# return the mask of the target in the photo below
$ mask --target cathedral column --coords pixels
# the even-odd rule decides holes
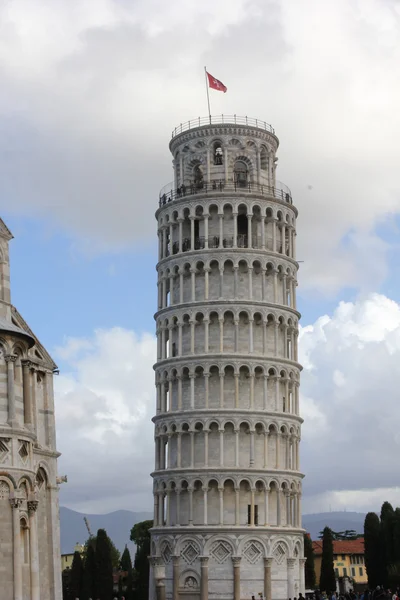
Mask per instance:
[[[265,270],[262,266],[261,270],[262,280],[262,301],[265,301],[266,299],[266,268]]]
[[[253,267],[248,267],[248,277],[249,281],[248,285],[249,299],[252,300],[253,298],[253,286],[252,279]]]
[[[281,526],[281,491],[279,487],[277,490],[277,526]]]
[[[174,556],[172,557],[173,567],[173,595],[172,600],[179,600],[179,566],[180,556]]]
[[[235,333],[235,348],[234,350],[236,354],[239,350],[239,321],[238,319],[234,319]]]
[[[262,250],[265,250],[265,217],[263,216],[261,216],[261,244]]]
[[[272,600],[272,576],[271,571],[273,560],[273,558],[264,558],[264,592],[265,600]]]
[[[204,268],[205,276],[205,301],[208,301],[209,297],[209,272],[212,270],[208,267],[206,267]]]
[[[191,236],[190,234],[191,241],[191,245],[190,247],[192,252],[195,248],[195,217],[193,216],[189,216],[190,221],[191,225]]]
[[[253,326],[254,320],[253,318],[249,318],[249,352],[250,354],[254,352],[253,333]]]
[[[11,498],[10,503],[12,508],[13,528],[13,565],[14,587],[14,596],[13,600],[22,600],[22,576],[21,553],[21,543],[20,520],[20,507],[22,503],[22,499],[18,498]]]
[[[191,447],[190,454],[190,468],[194,468],[194,436],[195,432],[194,431],[190,431],[190,449]]]
[[[181,269],[179,269],[179,300],[180,304],[183,304],[183,295],[184,289],[183,270]]]
[[[264,520],[264,525],[267,526],[268,526],[269,522],[269,496],[270,492],[269,488],[267,488],[264,493],[265,495],[265,499],[264,497],[265,503],[265,508],[264,513],[265,511]]]
[[[211,373],[207,372],[203,374],[204,379],[205,391],[205,408],[207,409],[209,406],[209,380],[210,374]]]
[[[223,283],[224,271],[224,267],[220,267],[219,270],[220,274],[219,293],[219,299],[222,299],[223,297]]]
[[[223,496],[224,490],[223,486],[218,488],[219,492],[219,524],[222,526],[224,523],[224,503]]]
[[[177,375],[178,385],[178,410],[182,410],[182,379],[181,375]]]
[[[277,299],[278,295],[277,291],[278,289],[277,272],[274,268],[272,272],[273,276],[273,291],[274,303],[277,303],[278,301]]]
[[[250,409],[253,410],[254,410],[254,377],[255,379],[254,373],[250,373]]]
[[[8,406],[8,423],[12,426],[18,426],[17,420],[15,398],[15,389],[14,385],[15,377],[14,368],[15,370],[15,364],[17,357],[16,355],[5,355],[4,358],[6,362],[7,366],[7,384]]]
[[[280,465],[280,433],[278,430],[276,433],[276,469],[279,469]]]
[[[299,561],[299,566],[300,574],[299,572],[300,578],[300,593],[305,594],[305,570],[306,558],[300,558]]]
[[[269,433],[268,431],[264,431],[264,468],[267,469],[268,467],[268,449],[269,437]]]
[[[195,323],[196,323],[194,319],[190,319],[189,324],[190,322],[190,353],[193,354],[195,353]]]
[[[291,558],[290,557],[287,561],[288,583],[288,587],[287,596],[290,598],[294,598],[295,592],[294,577],[294,573],[295,559]]]
[[[274,323],[274,351],[275,357],[277,357],[279,356],[278,347],[279,349],[278,337],[280,324],[278,320],[277,322]]]
[[[166,526],[169,527],[170,525],[170,496],[171,490],[167,489],[166,494]]]
[[[224,317],[219,317],[219,352],[222,353],[223,353],[224,332]]]
[[[235,407],[236,409],[239,408],[239,374],[234,372],[235,395]]]
[[[240,564],[241,558],[239,557],[232,557],[233,566],[234,570],[234,593],[233,600],[240,600]]]
[[[276,375],[275,378],[275,409],[276,411],[280,411],[280,379],[279,375]]]
[[[283,296],[283,300],[282,304],[287,305],[287,287],[286,276],[284,273],[282,276],[282,282]]]
[[[209,215],[208,213],[204,213],[204,249],[208,250],[208,233],[209,219]]]
[[[206,525],[208,524],[208,488],[203,488],[203,524]]]
[[[159,492],[158,495],[159,498],[158,503],[158,526],[164,526],[164,492]]]
[[[189,487],[188,489],[189,499],[189,526],[193,526],[193,489]]]
[[[290,227],[288,228],[289,238],[289,257],[291,257],[293,256],[292,243],[293,235],[293,231],[292,227]]]
[[[221,409],[224,408],[224,382],[225,374],[224,372],[220,372],[219,374],[220,384],[220,407]]]
[[[272,233],[273,249],[272,247],[273,252],[276,252],[276,221],[274,218],[272,221]]]
[[[267,410],[268,402],[268,376],[269,375],[265,374],[263,376],[263,387],[264,399],[263,397],[264,410]]]
[[[240,488],[238,487],[236,488],[235,489],[235,525],[238,526],[240,525]]]
[[[232,213],[234,225],[233,245],[233,248],[237,248],[237,219],[238,213],[236,212],[234,212]]]
[[[240,464],[239,457],[240,442],[239,438],[240,434],[240,430],[238,429],[236,430],[235,431],[235,467],[239,467]]]
[[[181,468],[181,448],[182,432],[179,431],[178,433],[177,442],[177,468]]]
[[[238,266],[234,266],[233,268],[234,274],[234,299],[237,299],[238,295]]]
[[[208,600],[208,564],[209,558],[202,556],[200,559],[201,578],[200,589],[200,600]]]
[[[223,212],[222,214],[218,214],[219,222],[219,247],[220,249],[223,248],[223,219],[224,217]]]
[[[31,378],[30,369],[31,365],[30,361],[26,360],[22,362],[23,376],[23,389],[24,411],[24,422],[30,430],[33,426],[32,413],[31,383]]]
[[[220,453],[220,466],[223,467],[224,463],[224,429],[219,429],[219,435],[220,447],[219,449]]]
[[[179,253],[182,253],[182,249],[183,233],[183,220],[181,217],[179,220],[178,218],[179,232],[179,236],[178,240],[179,248]]]
[[[195,387],[194,382],[195,384],[195,379],[196,375],[193,373],[189,373],[190,382],[191,394],[190,408],[193,409],[194,409],[195,391]]]
[[[208,430],[204,430],[204,458],[204,466],[207,467],[208,467],[208,436],[209,432]]]
[[[255,433],[254,431],[250,431],[250,467],[254,467],[255,453]]]
[[[196,269],[194,268],[190,268],[191,278],[191,294],[192,302],[195,302],[196,300],[196,295],[195,291],[196,279],[195,281]]]
[[[285,256],[286,254],[286,228],[285,224],[283,224],[281,230],[282,248],[282,252]]]
[[[207,318],[203,319],[204,327],[204,352],[206,355],[209,351],[209,320],[210,319]]]
[[[248,214],[247,217],[248,222],[247,233],[248,241],[247,246],[248,248],[252,248],[252,214]]]

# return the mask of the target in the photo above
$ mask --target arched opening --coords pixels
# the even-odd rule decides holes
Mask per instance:
[[[223,154],[222,145],[220,141],[215,141],[213,145],[213,151],[214,165],[222,165],[223,163]]]
[[[194,185],[195,189],[201,189],[203,186],[203,173],[200,165],[196,165],[194,168],[193,172],[194,180]]]
[[[261,149],[260,157],[261,169],[262,170],[268,170],[268,154],[266,148],[263,146]]]
[[[243,161],[239,160],[235,162],[234,171],[235,184],[239,187],[247,187],[248,181],[248,171],[246,163]]]

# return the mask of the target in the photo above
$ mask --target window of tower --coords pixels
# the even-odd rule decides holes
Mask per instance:
[[[237,221],[238,247],[247,247],[248,224],[247,214],[240,213],[237,217]]]
[[[268,154],[266,148],[263,146],[261,149],[260,157],[261,167],[262,170],[268,170]]]
[[[193,172],[194,178],[194,184],[196,189],[201,189],[203,186],[203,174],[200,165],[196,165]]]
[[[214,165],[222,165],[223,163],[223,153],[222,146],[220,141],[215,141],[213,147]]]
[[[234,172],[235,184],[240,187],[246,187],[248,182],[248,171],[246,163],[242,161],[236,161],[234,169]]]

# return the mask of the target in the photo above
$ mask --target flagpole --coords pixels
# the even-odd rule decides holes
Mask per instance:
[[[209,119],[211,125],[211,115],[210,106],[209,91],[208,80],[207,75],[206,66],[204,67],[205,75],[205,82],[206,84],[207,98],[208,107]]]

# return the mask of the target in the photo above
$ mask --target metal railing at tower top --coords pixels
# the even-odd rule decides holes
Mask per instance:
[[[288,204],[292,204],[292,198],[290,189],[281,182],[276,182],[275,186],[260,184],[252,182],[241,183],[233,182],[226,182],[222,180],[207,182],[196,183],[189,183],[189,185],[182,184],[178,189],[173,189],[173,183],[166,184],[160,192],[159,199],[159,208],[171,202],[193,195],[216,195],[224,193],[227,194],[242,194],[253,193],[274,198],[280,201]]]
[[[237,125],[255,127],[266,131],[275,135],[275,129],[269,124],[264,121],[246,116],[245,117],[236,115],[223,115],[201,117],[182,123],[173,130],[171,136],[172,138],[186,131],[199,127],[213,125]]]

